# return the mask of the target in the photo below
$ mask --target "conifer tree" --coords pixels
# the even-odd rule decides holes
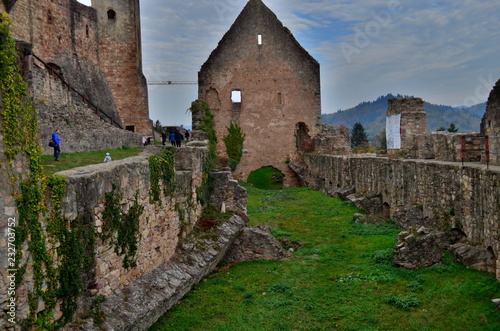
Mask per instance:
[[[449,127],[447,129],[448,132],[455,133],[458,131],[458,127],[456,127],[455,123],[451,123]]]
[[[369,142],[363,125],[359,122],[356,122],[353,126],[352,130],[351,131],[351,147],[358,147]]]
[[[227,154],[229,158],[229,165],[233,172],[240,161],[243,154],[243,144],[245,139],[245,135],[242,130],[238,123],[235,123],[231,121],[230,126],[226,127],[228,131],[228,135],[223,138],[223,140],[226,146]]]

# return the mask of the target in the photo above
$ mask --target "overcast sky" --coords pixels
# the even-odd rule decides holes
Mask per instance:
[[[500,76],[500,1],[479,0],[264,0],[264,2],[292,32],[300,44],[321,64],[322,102],[322,113],[329,113],[352,107],[363,101],[371,101],[386,93],[413,95],[432,103],[455,106],[475,104],[486,101],[490,91]],[[197,81],[197,72],[246,4],[248,0],[142,0],[141,5],[143,60],[143,71],[149,81]],[[197,85],[153,86],[149,85],[150,116],[155,122],[158,118],[164,125],[191,125],[190,115],[185,112],[197,97]],[[91,0],[78,0],[89,5]]]

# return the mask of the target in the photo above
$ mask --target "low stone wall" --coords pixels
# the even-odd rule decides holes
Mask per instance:
[[[77,324],[64,328],[64,330],[83,330],[87,331],[94,330],[146,330],[160,317],[183,297],[196,284],[206,275],[213,270],[224,257],[227,250],[243,227],[246,222],[240,217],[235,215],[231,219],[212,231],[210,238],[201,239],[194,234],[187,237],[179,247],[176,254],[167,262],[156,268],[145,276],[135,280],[100,305],[99,312],[104,317],[102,321],[91,319],[82,324]]]
[[[431,133],[421,134],[414,136],[415,153],[411,156],[421,159],[433,159],[443,161],[459,162],[462,161],[462,138],[464,141],[464,162],[479,162],[484,161],[484,137],[478,133],[462,134],[464,133],[433,132]]]
[[[96,299],[102,296],[109,298],[114,310],[117,300],[122,300],[122,307],[131,304],[123,297],[138,298],[150,301],[147,306],[137,306],[132,319],[124,318],[121,323],[131,323],[123,329],[129,329],[134,325],[146,325],[165,312],[165,307],[169,307],[185,294],[191,286],[212,269],[222,257],[245,223],[244,218],[237,216],[219,229],[218,239],[213,242],[203,241],[193,243],[191,235],[203,209],[196,193],[202,185],[204,174],[204,163],[208,153],[207,144],[200,142],[175,150],[173,166],[175,180],[174,191],[160,194],[160,201],[152,201],[151,189],[152,185],[149,157],[161,151],[160,147],[148,146],[141,155],[121,160],[87,166],[57,173],[66,181],[66,189],[62,201],[60,212],[68,227],[73,223],[90,230],[82,241],[85,247],[84,255],[86,268],[82,278],[84,282],[83,292],[79,298],[77,316],[88,314]],[[138,205],[141,211],[135,216],[138,222],[136,253],[131,257],[132,263],[127,268],[123,249],[117,249],[119,242],[117,233],[108,238],[100,235],[109,232],[110,216],[110,207],[116,208],[121,215],[129,215]],[[222,175],[215,174],[214,194],[218,205],[225,204],[236,214],[246,216],[246,190],[238,186],[227,172]],[[22,265],[27,261],[28,266],[16,293],[17,317],[19,322],[26,318],[29,312],[28,297],[34,286],[33,265],[27,245],[22,252]],[[58,238],[47,238],[45,250],[54,258],[54,268],[58,268],[61,262],[55,249],[61,245]],[[50,226],[51,206],[54,202],[47,191],[49,211],[39,222],[43,230]],[[156,288],[150,286],[156,278],[168,278],[171,284]],[[164,290],[165,299],[153,303],[152,295],[158,299],[156,290]],[[112,192],[117,197],[115,205],[111,206],[106,202]],[[57,304],[54,314],[55,319],[60,318],[62,314]],[[45,310],[44,302],[40,301],[36,313]],[[109,311],[110,321],[122,318]],[[12,206],[11,216],[16,217],[16,208]],[[175,278],[179,269],[185,274]],[[181,258],[190,255],[189,262]],[[170,300],[172,304],[166,305],[165,300]],[[197,262],[197,266],[192,265],[191,260]],[[9,326],[11,330],[16,330],[16,326]],[[212,250],[211,244],[219,248]],[[160,189],[165,187],[160,181]],[[139,293],[133,292],[142,288]],[[3,306],[5,302],[1,296]],[[183,250],[180,254],[179,247]]]
[[[455,229],[463,232],[469,244],[481,247],[491,253],[496,261],[496,276],[500,280],[500,262],[497,257],[500,250],[500,231],[500,167],[492,167],[486,169],[485,165],[468,163],[465,167],[458,163],[423,160],[408,160],[396,158],[386,158],[371,156],[345,156],[306,154],[302,165],[292,164],[304,183],[310,187],[332,195],[336,195],[346,191],[366,195],[380,195],[384,209],[397,224],[405,229],[424,226],[432,230],[443,231]]]
[[[160,149],[152,146],[140,155],[135,157],[68,170],[57,174],[66,177],[66,190],[61,207],[61,216],[70,224],[77,223],[86,228],[90,228],[93,237],[84,238],[86,247],[94,247],[84,253],[91,266],[83,275],[84,289],[79,301],[79,313],[87,312],[98,295],[111,296],[121,292],[125,286],[137,279],[143,277],[172,258],[179,243],[191,232],[201,213],[202,208],[197,199],[196,190],[202,183],[203,163],[208,152],[206,147],[184,147],[184,153],[175,154],[175,163],[183,166],[175,169],[175,191],[168,195],[161,194],[161,202],[151,201],[150,191],[151,183],[148,157]],[[124,266],[124,256],[116,248],[116,235],[111,240],[100,237],[105,223],[111,221],[104,216],[106,209],[105,198],[114,189],[119,199],[118,209],[125,215],[135,204],[144,208],[138,219],[139,223],[137,249],[131,268]],[[28,316],[28,297],[34,283],[31,262],[28,263],[28,267],[16,292],[18,311],[17,317],[22,320]],[[46,250],[54,255],[55,264],[59,263],[54,247],[58,247],[59,243],[47,238]],[[30,262],[30,254],[27,246],[22,256]],[[39,221],[43,229],[48,226],[48,220],[44,219]],[[44,303],[40,302],[37,312],[44,310]],[[61,317],[61,311],[55,311],[55,319]]]
[[[206,150],[190,149],[190,153],[178,154],[176,163],[180,163],[189,155],[194,166],[187,170],[176,169],[175,177],[176,189],[170,196],[161,195],[161,203],[150,202],[150,172],[147,152],[139,156],[116,161],[88,166],[57,173],[67,178],[67,188],[62,207],[64,217],[71,222],[84,215],[92,219],[91,225],[95,228],[96,233],[102,233],[105,221],[103,214],[106,208],[104,201],[106,193],[111,192],[114,185],[120,197],[121,212],[127,212],[134,204],[137,197],[137,203],[144,208],[140,221],[140,240],[137,253],[137,266],[129,269],[123,268],[123,256],[117,255],[112,246],[98,238],[96,243],[97,249],[94,258],[96,262],[94,277],[88,287],[92,289],[92,296],[114,294],[135,279],[143,276],[170,259],[184,233],[189,233],[201,213],[201,207],[196,198],[196,188],[201,185],[202,165]]]

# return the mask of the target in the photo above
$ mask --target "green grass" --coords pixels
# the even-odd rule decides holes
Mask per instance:
[[[246,262],[232,265],[222,265],[199,284],[181,302],[159,320],[150,330],[417,330],[500,330],[500,312],[491,302],[491,298],[500,297],[500,285],[493,274],[468,269],[457,263],[449,253],[444,256],[443,265],[411,271],[397,268],[392,265],[391,252],[399,231],[394,224],[370,225],[365,226],[353,224],[352,217],[357,210],[349,204],[307,189],[299,188],[277,191],[266,191],[247,186],[249,194],[248,212],[251,220],[250,225],[266,225],[274,228],[273,233],[284,241],[302,244],[289,262],[265,261]]]
[[[259,169],[250,173],[248,177],[247,182],[255,187],[260,189],[271,190],[279,190],[283,188],[283,180],[284,176],[282,172],[275,168],[270,166],[266,166]]]
[[[61,153],[57,162],[54,160],[52,155],[46,155],[42,156],[42,164],[45,170],[45,174],[50,175],[60,171],[71,169],[77,167],[93,164],[102,163],[106,152],[110,153],[113,161],[118,160],[137,155],[142,151],[142,147],[131,148],[125,147],[112,150],[95,151],[72,153]]]

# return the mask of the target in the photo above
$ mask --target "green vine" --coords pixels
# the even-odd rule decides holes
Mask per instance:
[[[33,273],[33,285],[29,287],[28,298],[29,315],[22,323],[22,328],[54,329],[68,322],[76,309],[77,298],[81,294],[83,286],[81,274],[82,270],[83,246],[81,242],[82,230],[81,224],[68,225],[61,215],[61,204],[66,185],[64,177],[46,177],[41,164],[42,151],[37,141],[37,131],[38,125],[37,114],[27,93],[27,85],[23,82],[17,62],[15,41],[10,35],[9,27],[10,23],[8,15],[2,11],[0,15],[0,88],[2,100],[1,118],[3,141],[6,148],[4,153],[8,164],[7,171],[11,180],[11,188],[16,201],[19,216],[14,244],[16,248],[16,288],[22,283],[29,264]],[[27,174],[20,173],[13,167],[16,160],[27,161],[29,169]],[[63,316],[59,320],[54,320],[54,311],[59,301]],[[47,208],[48,202],[45,193],[49,187],[51,208]],[[36,313],[41,300],[44,304],[44,311]],[[27,250],[28,256],[23,256],[23,250]],[[43,222],[44,215],[47,222],[46,227]],[[54,259],[57,252],[58,260]]]
[[[159,202],[161,205],[161,183],[163,183],[163,194],[167,196],[174,192],[176,187],[175,178],[175,173],[174,160],[176,151],[175,147],[165,147],[160,153],[149,157],[150,181],[151,182],[150,197],[151,202]]]
[[[243,146],[245,138],[245,133],[243,133],[241,128],[239,124],[231,121],[230,126],[225,128],[228,130],[228,134],[223,138],[226,148],[227,154],[229,158],[229,165],[232,171],[234,171],[239,163],[242,157],[243,153]]]
[[[138,248],[138,243],[140,239],[140,218],[145,208],[138,203],[138,192],[136,192],[134,203],[129,209],[127,213],[122,213],[120,202],[122,194],[116,191],[116,185],[113,184],[112,192],[105,193],[105,209],[103,213],[103,231],[101,237],[104,241],[109,241],[114,247],[114,252],[118,255],[123,255],[123,267],[127,269],[136,265],[136,255]]]
[[[203,166],[203,172],[202,185],[197,190],[198,199],[202,205],[207,206],[210,199],[211,194],[213,191],[213,183],[214,179],[212,173],[218,161],[217,152],[217,133],[215,129],[214,115],[211,111],[209,106],[204,100],[196,100],[190,109],[193,114],[202,113],[200,124],[200,130],[204,131],[208,135],[209,147],[209,152],[206,160]]]
[[[66,177],[53,175],[48,178],[48,183],[51,193],[51,210],[50,217],[48,222],[47,231],[52,237],[54,244],[56,240],[60,243],[57,249],[57,253],[60,258],[60,264],[58,270],[58,279],[59,287],[57,293],[57,297],[61,299],[61,310],[63,315],[59,325],[63,325],[70,321],[77,308],[77,300],[83,291],[83,283],[82,278],[84,270],[89,269],[84,267],[84,259],[86,246],[82,243],[85,237],[87,243],[91,243],[93,236],[93,230],[85,230],[81,219],[77,219],[71,223],[61,216],[62,200],[66,190]]]

